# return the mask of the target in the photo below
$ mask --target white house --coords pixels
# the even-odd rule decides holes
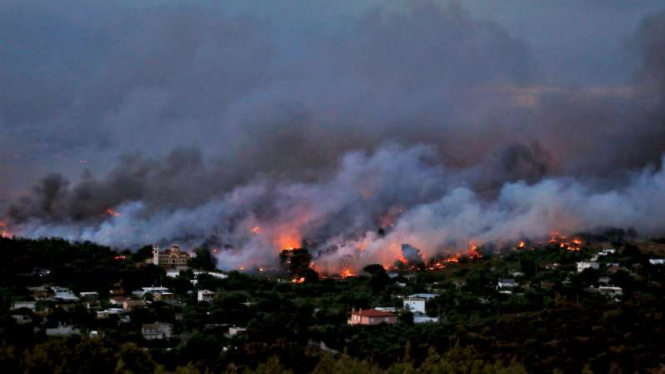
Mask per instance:
[[[653,265],[661,265],[665,264],[665,259],[649,259],[649,263]]]
[[[246,328],[243,327],[231,326],[228,331],[225,335],[227,338],[231,338],[232,337],[240,334],[244,334],[246,332]]]
[[[597,288],[600,293],[612,296],[619,296],[623,295],[623,292],[621,287],[611,286],[601,286]]]
[[[47,328],[46,327],[45,332],[47,336],[61,336],[80,335],[80,331],[72,326],[70,325],[63,325],[61,324],[57,326],[59,327],[51,328]]]
[[[425,313],[426,307],[426,299],[421,297],[416,297],[410,296],[403,300],[403,304],[404,308],[412,312],[416,312]]]
[[[99,295],[98,292],[80,292],[80,297],[86,299],[94,300],[98,299]]]
[[[72,291],[67,288],[55,286],[52,289],[55,295],[54,297],[56,300],[63,301],[77,302],[80,300],[79,299]]]
[[[24,308],[28,309],[35,313],[36,309],[36,302],[34,301],[23,301],[21,302],[14,302],[11,307],[10,310],[16,310]]]
[[[582,261],[584,262],[576,262],[577,272],[580,273],[587,269],[599,269],[601,265],[597,262],[586,262]]]
[[[162,323],[158,322],[153,324],[143,324],[141,328],[141,332],[145,340],[157,340],[170,339],[172,334],[172,325],[168,323]]]
[[[213,302],[215,294],[215,293],[209,290],[200,290],[199,289],[197,298],[198,302],[205,302],[209,303]]]
[[[502,289],[510,289],[514,288],[518,286],[518,283],[513,279],[500,279],[497,283],[497,289],[501,290]]]
[[[414,321],[413,319],[414,324],[431,323],[438,323],[439,321],[439,317],[430,317],[425,314],[421,313],[418,313],[414,314]]]
[[[429,301],[439,296],[438,294],[430,293],[419,293],[417,294],[413,294],[409,296],[411,297],[422,298],[427,300],[428,301]]]

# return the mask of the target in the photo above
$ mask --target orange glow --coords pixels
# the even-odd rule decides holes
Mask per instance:
[[[518,248],[524,248],[526,245],[527,244],[523,241],[520,241],[518,245]]]
[[[355,274],[349,269],[345,269],[341,274],[342,278],[346,278],[355,276]]]
[[[116,212],[114,209],[110,208],[108,208],[102,216],[119,217],[121,216],[120,213]]]
[[[291,231],[286,231],[279,234],[278,235],[275,241],[275,243],[280,250],[288,250],[290,251],[300,247],[302,239],[300,235],[294,230],[289,230]]]
[[[581,251],[582,240],[578,238],[575,238],[570,241],[568,241],[566,237],[561,235],[557,232],[553,232],[549,241],[550,244],[557,245],[558,243],[559,248],[563,248],[569,251]]]
[[[482,254],[477,251],[478,247],[477,243],[473,240],[472,239],[469,243],[469,250],[467,254],[469,258],[474,259],[478,258],[482,258]]]
[[[13,236],[10,232],[5,223],[1,221],[0,222],[0,237],[5,238],[9,238]]]
[[[305,277],[299,277],[301,278],[296,278],[292,279],[293,284],[294,283],[301,284],[305,282]]]
[[[255,234],[260,234],[260,230],[261,231],[259,226],[254,226],[252,229],[252,233]]]

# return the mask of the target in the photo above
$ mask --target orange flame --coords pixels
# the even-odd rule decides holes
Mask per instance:
[[[252,229],[252,233],[255,234],[260,234],[261,231],[259,226],[254,226]]]
[[[277,247],[281,250],[288,250],[290,251],[300,247],[302,240],[301,236],[294,230],[289,230],[291,231],[282,232],[278,235],[275,241]]]
[[[10,238],[14,235],[12,235],[4,222],[0,221],[0,237],[5,238]]]
[[[102,216],[119,217],[121,216],[120,213],[116,212],[114,209],[110,208],[108,208]]]
[[[341,274],[342,278],[346,278],[355,276],[355,274],[349,269],[345,269]]]

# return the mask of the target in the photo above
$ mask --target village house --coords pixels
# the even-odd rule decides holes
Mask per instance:
[[[223,334],[228,338],[231,338],[237,335],[240,335],[246,333],[246,328],[242,327],[232,326],[230,326],[227,333]]]
[[[125,296],[113,296],[109,298],[109,304],[113,306],[122,306],[126,300],[130,299],[129,298]]]
[[[397,313],[397,308],[395,307],[376,307],[375,310],[386,312]]]
[[[72,291],[67,288],[63,287],[53,286],[52,289],[54,293],[54,298],[59,301],[72,302],[77,302],[80,300],[79,299]]]
[[[352,310],[351,318],[347,321],[349,325],[376,325],[384,323],[389,324],[393,324],[397,323],[397,315],[393,313],[380,311],[373,309],[367,310]]]
[[[97,300],[99,296],[98,292],[80,292],[79,294],[82,299],[93,300]]]
[[[96,312],[96,319],[107,319],[111,316],[113,315],[118,316],[123,313],[124,313],[124,310],[119,308],[111,308],[104,310],[100,310]]]
[[[598,291],[603,294],[611,296],[615,296],[615,297],[623,295],[623,291],[621,287],[611,286],[600,286],[599,288],[598,286]]]
[[[141,332],[144,339],[149,340],[159,340],[170,339],[172,335],[173,327],[170,323],[162,323],[158,322],[151,324],[143,324],[141,328]]]
[[[15,320],[18,325],[22,325],[32,323],[32,316],[28,314],[21,312],[16,312],[11,314],[11,317]]]
[[[180,247],[174,244],[172,248],[160,251],[158,246],[153,247],[153,258],[145,261],[154,264],[152,265],[160,266],[166,269],[173,269],[186,268],[191,258],[189,254],[185,252],[181,252]]]
[[[215,293],[211,291],[207,290],[199,290],[198,293],[197,298],[198,303],[202,302],[211,303],[214,299]]]
[[[80,331],[71,325],[64,325],[60,324],[56,327],[52,328],[46,328],[44,333],[48,336],[64,336],[81,335]]]
[[[661,258],[657,259],[649,259],[649,263],[652,265],[661,265],[665,264],[665,259],[660,259]]]
[[[31,291],[32,295],[35,300],[44,300],[52,298],[54,294],[50,289],[48,286],[38,286],[36,287],[28,287],[28,290]]]
[[[576,262],[577,272],[580,273],[587,269],[599,269],[601,265],[597,262],[587,262],[584,261],[580,262]]]
[[[136,300],[128,299],[123,302],[123,310],[127,311],[131,311],[137,308],[139,308],[146,307],[147,303],[143,300]]]
[[[500,279],[497,283],[497,289],[500,291],[510,290],[518,286],[518,284],[514,279],[508,278],[506,279]]]
[[[426,301],[429,301],[439,296],[438,294],[432,293],[419,293],[415,294],[409,295],[410,297],[414,297],[426,299]]]
[[[171,292],[156,292],[152,294],[155,301],[163,302],[169,304],[171,304],[175,302],[175,294]]]
[[[423,313],[414,313],[414,318],[413,322],[416,324],[429,323],[438,323],[440,318],[436,317],[430,317],[427,315]]]
[[[403,300],[403,307],[408,310],[415,313],[416,312],[425,313],[426,307],[426,299],[419,297],[409,296]]]
[[[36,302],[34,301],[22,301],[18,302],[14,302],[11,307],[10,310],[15,310],[24,309],[22,308],[28,309],[33,312],[36,312]]]

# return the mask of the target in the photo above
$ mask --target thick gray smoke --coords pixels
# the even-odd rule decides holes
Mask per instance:
[[[257,16],[235,3],[227,10],[197,2],[137,8],[100,4],[95,8],[39,2],[29,9],[20,1],[0,9],[0,32],[13,35],[1,48],[0,93],[0,171],[12,176],[0,183],[10,229],[25,236],[56,236],[130,247],[156,242],[178,241],[189,246],[207,244],[223,248],[220,263],[225,268],[271,264],[280,248],[300,246],[303,239],[311,240],[318,268],[336,270],[342,264],[391,263],[400,256],[402,243],[419,248],[425,260],[439,253],[455,253],[466,249],[470,240],[484,243],[547,235],[550,231],[574,232],[604,226],[633,226],[646,235],[664,230],[662,156],[665,150],[665,62],[661,56],[665,41],[665,12],[648,16],[640,25],[626,23],[654,9],[652,2],[631,6],[588,0],[574,2],[586,10],[602,8],[602,22],[629,13],[617,26],[616,64],[606,68],[623,76],[607,78],[612,85],[598,85],[599,76],[575,86],[552,84],[558,80],[569,83],[571,66],[559,71],[550,63],[543,64],[543,49],[568,51],[556,39],[550,48],[520,34],[519,22],[506,27],[495,20],[479,19],[474,0],[446,5],[427,0],[349,6],[354,12],[328,12],[334,20],[317,29],[292,13],[285,24],[270,15]],[[47,170],[56,170],[29,190],[24,183]],[[32,53],[17,53],[25,43],[35,47]],[[575,5],[562,1],[560,12]]]

